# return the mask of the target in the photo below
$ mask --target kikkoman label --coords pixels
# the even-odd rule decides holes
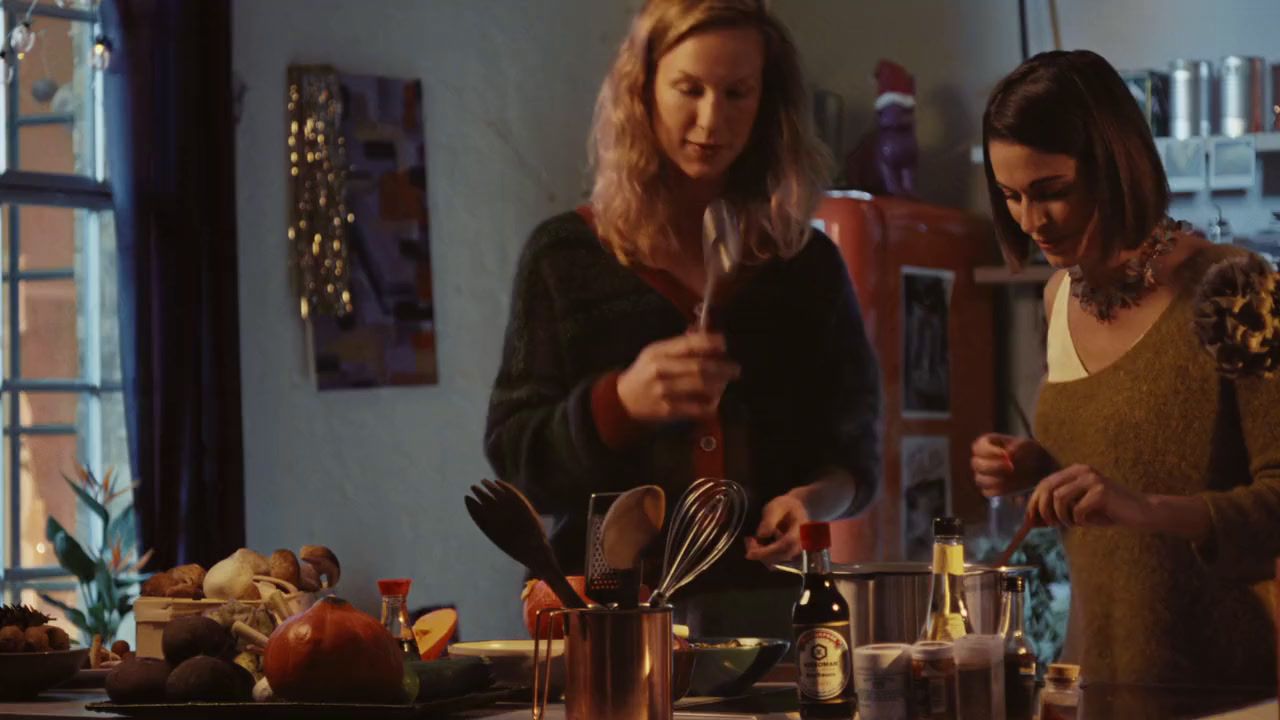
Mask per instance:
[[[848,640],[840,632],[828,627],[813,627],[800,633],[797,640],[798,686],[802,694],[815,700],[832,700],[842,696],[850,682],[850,650]]]

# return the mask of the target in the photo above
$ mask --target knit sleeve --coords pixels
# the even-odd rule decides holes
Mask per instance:
[[[606,374],[572,377],[562,346],[557,307],[558,294],[551,268],[565,248],[553,236],[559,231],[549,222],[535,230],[518,263],[500,367],[490,397],[485,434],[485,453],[498,476],[522,489],[541,513],[552,514],[581,511],[592,492],[626,489],[634,472],[623,453],[610,448],[602,439],[593,415],[593,395]]]
[[[833,305],[820,347],[817,380],[821,385],[817,427],[827,435],[819,445],[826,456],[825,466],[842,468],[852,475],[856,484],[856,495],[841,517],[851,517],[866,509],[878,495],[881,479],[882,456],[881,443],[882,390],[879,364],[866,332],[856,295],[843,262],[830,240],[819,233],[810,242],[831,245],[826,273],[833,291]]]
[[[1280,555],[1280,379],[1251,377],[1234,380],[1234,386],[1243,444],[1247,451],[1250,482],[1227,490],[1203,494],[1210,510],[1212,529],[1210,539],[1200,547],[1201,556],[1220,573],[1252,580],[1270,578],[1275,572],[1274,559]]]

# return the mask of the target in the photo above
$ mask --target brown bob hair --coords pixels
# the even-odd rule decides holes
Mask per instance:
[[[1103,258],[1139,246],[1167,213],[1170,190],[1148,123],[1117,71],[1102,56],[1087,50],[1043,52],[1030,58],[995,85],[983,115],[983,148],[996,140],[1011,142],[1045,153],[1068,155],[1076,159],[1079,179],[1090,189],[1095,203],[1094,225]],[[1004,196],[996,182],[988,151],[984,163],[992,214],[1002,252],[1011,268],[1021,268],[1028,256],[1032,242],[1010,215]]]

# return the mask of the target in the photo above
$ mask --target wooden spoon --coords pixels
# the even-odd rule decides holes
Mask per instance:
[[[660,533],[663,527],[665,515],[665,493],[660,487],[653,485],[643,485],[632,489],[619,496],[610,507],[605,516],[602,526],[602,549],[605,560],[613,569],[624,570],[634,568],[645,550]]]

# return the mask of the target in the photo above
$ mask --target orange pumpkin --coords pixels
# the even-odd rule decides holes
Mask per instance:
[[[343,600],[327,596],[305,612],[284,622],[271,634],[264,657],[264,671],[274,694],[284,699],[305,702],[379,702],[394,703],[403,701],[402,685],[404,670],[402,652],[388,631],[376,620]]]

